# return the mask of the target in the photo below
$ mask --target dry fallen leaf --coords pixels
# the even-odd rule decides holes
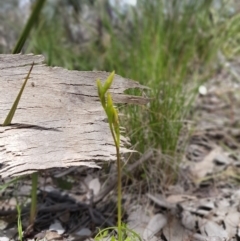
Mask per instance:
[[[167,219],[165,215],[158,213],[160,214],[157,214],[152,217],[151,218],[143,233],[143,237],[145,240],[149,240],[164,227],[167,223]]]
[[[127,226],[130,230],[134,230],[140,237],[144,237],[143,236],[144,231],[148,224],[150,220],[150,217],[148,216],[144,207],[140,205],[137,205],[130,208],[132,209],[128,211],[128,217]]]
[[[101,188],[101,184],[100,183],[99,178],[95,178],[91,180],[88,184],[89,192],[88,191],[87,196],[88,200],[91,196],[91,191],[94,196],[98,195],[99,192]]]

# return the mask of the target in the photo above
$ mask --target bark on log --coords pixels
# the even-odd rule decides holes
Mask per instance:
[[[0,55],[0,123],[3,123],[19,91],[32,63],[34,62],[34,66],[31,74],[22,96],[11,125],[9,126],[0,126],[0,175],[4,178],[10,176],[18,176],[31,173],[36,171],[59,167],[65,167],[85,165],[91,167],[98,167],[101,162],[115,160],[115,150],[106,117],[98,98],[96,83],[97,78],[104,81],[110,73],[94,71],[90,72],[72,71],[57,67],[47,67],[44,63],[44,57],[39,55],[19,55]],[[126,89],[133,88],[145,88],[136,82],[116,75],[110,92],[113,94],[113,98],[116,103],[146,104],[148,100],[142,97],[126,95],[123,93]],[[121,151],[124,152],[129,151],[122,146]]]

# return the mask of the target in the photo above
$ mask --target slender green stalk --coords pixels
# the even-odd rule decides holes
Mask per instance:
[[[38,173],[36,172],[32,174],[32,184],[31,197],[31,201],[30,218],[30,224],[33,224],[36,216],[37,202],[37,191],[38,177]]]
[[[18,227],[18,236],[20,241],[22,241],[23,237],[22,225],[21,218],[21,208],[19,204],[17,204],[17,207],[18,219],[17,223]]]
[[[117,171],[118,175],[117,184],[117,191],[118,195],[117,202],[118,216],[117,214],[118,220],[118,240],[122,241],[122,211],[121,207],[122,193],[122,184],[121,180],[122,176],[122,169],[120,154],[120,149],[118,144],[117,141],[112,125],[109,123],[110,128],[112,136],[113,136],[114,141],[116,149],[117,161]]]
[[[122,194],[122,185],[121,180],[122,172],[121,168],[122,168],[121,164],[120,151],[120,133],[119,128],[118,113],[116,109],[113,105],[111,94],[108,91],[113,81],[114,76],[115,72],[112,72],[105,82],[103,86],[100,80],[97,80],[98,94],[102,105],[105,111],[108,118],[109,127],[113,138],[116,150],[117,162],[118,183],[117,181],[118,197],[117,205],[118,213],[118,241],[122,241],[122,220],[121,222],[122,214],[121,206]],[[107,93],[107,98],[106,98],[105,94]]]
[[[120,241],[122,241],[122,221],[121,223],[122,217],[121,201],[122,199],[122,184],[121,179],[122,173],[122,169],[120,157],[120,151],[118,146],[116,146],[117,160],[117,164],[118,180],[117,186],[118,190],[118,201],[117,205],[118,209],[118,237]]]
[[[17,43],[12,52],[14,54],[20,53],[27,39],[34,24],[36,24],[37,19],[42,8],[46,0],[37,0],[37,2],[35,4],[33,11],[32,11],[30,16],[19,38]]]

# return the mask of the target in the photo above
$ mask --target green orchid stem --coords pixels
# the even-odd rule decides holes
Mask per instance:
[[[118,199],[117,203],[118,215],[117,213],[118,219],[118,241],[122,241],[123,236],[122,233],[122,221],[121,223],[122,213],[121,207],[122,199],[122,184],[121,182],[122,170],[120,154],[120,135],[119,128],[118,113],[114,106],[113,107],[113,103],[111,95],[108,91],[112,84],[115,72],[113,71],[107,79],[104,84],[103,86],[98,78],[97,83],[98,94],[103,108],[108,118],[109,127],[113,138],[116,149],[117,163],[117,170],[118,176],[117,187]],[[107,92],[107,98],[104,97]]]
[[[122,196],[122,184],[121,180],[122,174],[122,170],[120,154],[120,150],[119,145],[117,141],[116,137],[114,133],[112,125],[109,123],[110,128],[112,136],[113,136],[114,141],[116,149],[117,161],[117,171],[118,175],[117,186],[118,199],[117,203],[118,215],[117,214],[118,220],[118,240],[121,241],[122,241],[122,211],[121,207],[122,203],[121,204]]]
[[[121,221],[122,217],[121,203],[122,197],[122,186],[121,177],[122,173],[121,172],[121,167],[120,152],[119,147],[116,147],[117,159],[117,164],[118,180],[118,185],[117,183],[118,189],[118,204],[117,202],[118,210],[118,237],[119,241],[122,241],[122,225]]]
[[[37,190],[38,178],[38,174],[37,172],[32,174],[32,184],[31,197],[31,201],[30,218],[30,224],[33,224],[35,220],[36,216],[37,202]]]

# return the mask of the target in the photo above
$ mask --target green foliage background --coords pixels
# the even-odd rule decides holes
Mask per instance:
[[[125,106],[123,110],[125,114],[121,121],[121,125],[125,127],[128,135],[131,139],[132,144],[139,152],[144,153],[148,148],[153,148],[169,158],[156,159],[151,163],[158,170],[162,170],[171,182],[175,179],[174,171],[181,158],[182,151],[179,145],[180,135],[183,140],[185,136],[181,130],[184,122],[188,116],[192,101],[196,95],[198,86],[208,79],[220,67],[219,54],[231,59],[239,54],[240,26],[239,15],[236,6],[233,1],[198,0],[194,1],[186,0],[139,0],[136,7],[130,7],[120,11],[119,7],[115,9],[106,0],[100,1],[88,1],[66,0],[64,1],[46,1],[45,7],[23,49],[23,53],[45,54],[48,65],[65,67],[69,69],[86,70],[96,70],[113,71],[125,77],[133,79],[152,89],[143,94],[153,99],[148,106]],[[10,18],[4,26],[14,37],[19,30],[15,25],[15,31],[5,26],[14,26],[14,20]],[[0,42],[0,51],[8,53],[8,47],[2,47]],[[144,172],[148,173],[148,165],[144,167]],[[14,12],[19,11],[15,7]],[[18,15],[17,20],[22,18]]]

